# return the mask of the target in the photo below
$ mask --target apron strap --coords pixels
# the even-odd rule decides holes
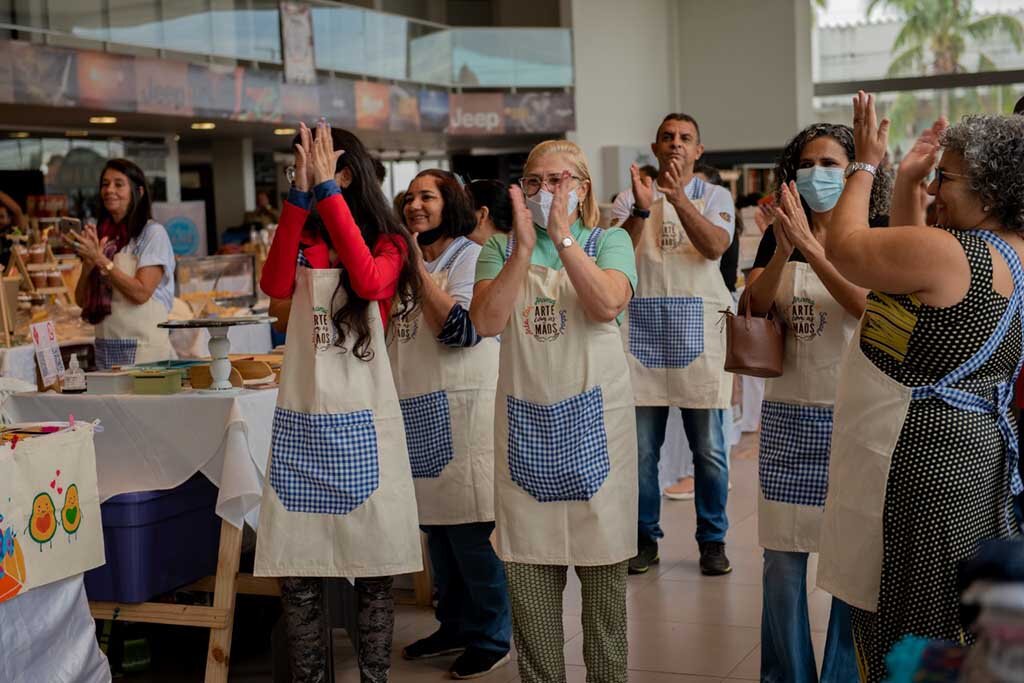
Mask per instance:
[[[1014,281],[1014,289],[1006,309],[992,335],[971,358],[948,375],[932,385],[916,387],[912,390],[912,399],[938,398],[954,408],[970,412],[996,415],[999,429],[1007,450],[1007,470],[1010,492],[1015,496],[1024,491],[1024,486],[1018,469],[1019,455],[1019,446],[1014,428],[1008,416],[1016,382],[1024,363],[1024,346],[1012,376],[1008,382],[999,383],[996,387],[995,404],[975,394],[954,388],[954,384],[976,372],[996,351],[1009,330],[1014,319],[1021,316],[1024,297],[1024,267],[1016,251],[997,235],[988,231],[978,231],[978,236],[998,251],[1006,261]],[[1012,529],[1011,521],[1007,517],[1007,524]]]
[[[586,254],[590,257],[596,259],[597,253],[597,245],[600,238],[604,231],[602,228],[595,228],[591,233],[583,247]]]
[[[472,243],[468,238],[461,237],[457,239],[463,240],[451,253],[442,266],[438,268],[438,272],[449,272],[455,262],[464,251],[469,248]]]
[[[515,245],[515,239],[513,235],[509,233],[507,240],[507,244],[504,257],[506,262],[510,259]]]

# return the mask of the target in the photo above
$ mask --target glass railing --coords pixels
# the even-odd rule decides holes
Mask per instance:
[[[312,9],[315,64],[320,70],[451,87],[567,87],[573,85],[572,30],[555,28],[454,28],[323,0],[316,1]],[[282,64],[281,24],[277,0],[78,0],[71,2],[27,0],[15,3],[10,22],[1,25],[8,30],[44,34],[48,43],[81,47],[90,42],[105,43],[274,64]]]

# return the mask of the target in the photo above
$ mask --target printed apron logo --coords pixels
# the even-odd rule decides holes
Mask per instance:
[[[395,319],[395,335],[400,343],[407,343],[412,341],[416,337],[418,330],[418,322],[419,316],[417,315],[414,317],[401,316]]]
[[[790,319],[793,332],[797,339],[807,341],[822,335],[827,322],[828,312],[815,313],[815,300],[805,297],[794,297],[790,309]]]
[[[557,309],[557,301],[546,297],[537,297],[533,305],[527,306],[523,312],[523,327],[526,334],[541,342],[554,341],[564,333],[567,321],[567,312],[563,309]]]
[[[313,306],[313,344],[317,352],[325,351],[335,342],[335,331],[328,311],[325,307],[319,306]]]
[[[679,227],[675,222],[669,221],[663,222],[660,239],[660,247],[663,252],[672,252],[677,251],[682,242],[682,235]]]

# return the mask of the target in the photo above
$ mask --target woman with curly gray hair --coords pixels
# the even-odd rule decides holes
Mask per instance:
[[[850,126],[820,123],[805,128],[788,143],[775,169],[779,184],[775,222],[763,235],[743,302],[761,316],[774,307],[785,324],[784,375],[767,380],[761,414],[761,433],[759,453],[759,541],[764,550],[761,643],[761,680],[770,683],[814,683],[818,679],[809,621],[806,579],[809,553],[817,552],[822,511],[828,486],[828,466],[838,362],[864,310],[868,291],[845,278],[825,256],[826,229],[845,183],[845,171],[855,158],[854,134]],[[833,599],[820,680],[839,683],[857,678],[848,605]],[[885,225],[892,182],[888,172],[879,172],[874,180],[870,211],[873,224]]]
[[[871,292],[856,340],[848,346],[839,370],[828,488],[820,545],[818,585],[851,605],[854,638],[863,680],[878,682],[886,675],[885,655],[905,635],[966,642],[972,639],[958,613],[957,562],[972,555],[981,540],[1019,534],[1010,496],[1020,491],[1015,430],[1007,414],[1022,356],[1021,308],[1024,301],[1024,165],[1024,117],[972,116],[940,133],[930,150],[918,149],[920,166],[931,169],[942,150],[929,191],[935,198],[939,228],[917,225],[868,230],[870,186],[887,147],[888,120],[877,121],[873,97],[860,92],[854,101],[856,161],[848,167],[846,184],[827,231],[826,253],[841,275]]]

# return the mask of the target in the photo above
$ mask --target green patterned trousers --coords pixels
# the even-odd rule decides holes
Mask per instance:
[[[567,566],[505,563],[512,607],[513,629],[521,681],[525,683],[566,683],[562,601],[567,579]],[[627,562],[617,564],[574,568],[582,586],[584,657],[587,670],[586,683],[627,683],[627,625],[626,602]]]

